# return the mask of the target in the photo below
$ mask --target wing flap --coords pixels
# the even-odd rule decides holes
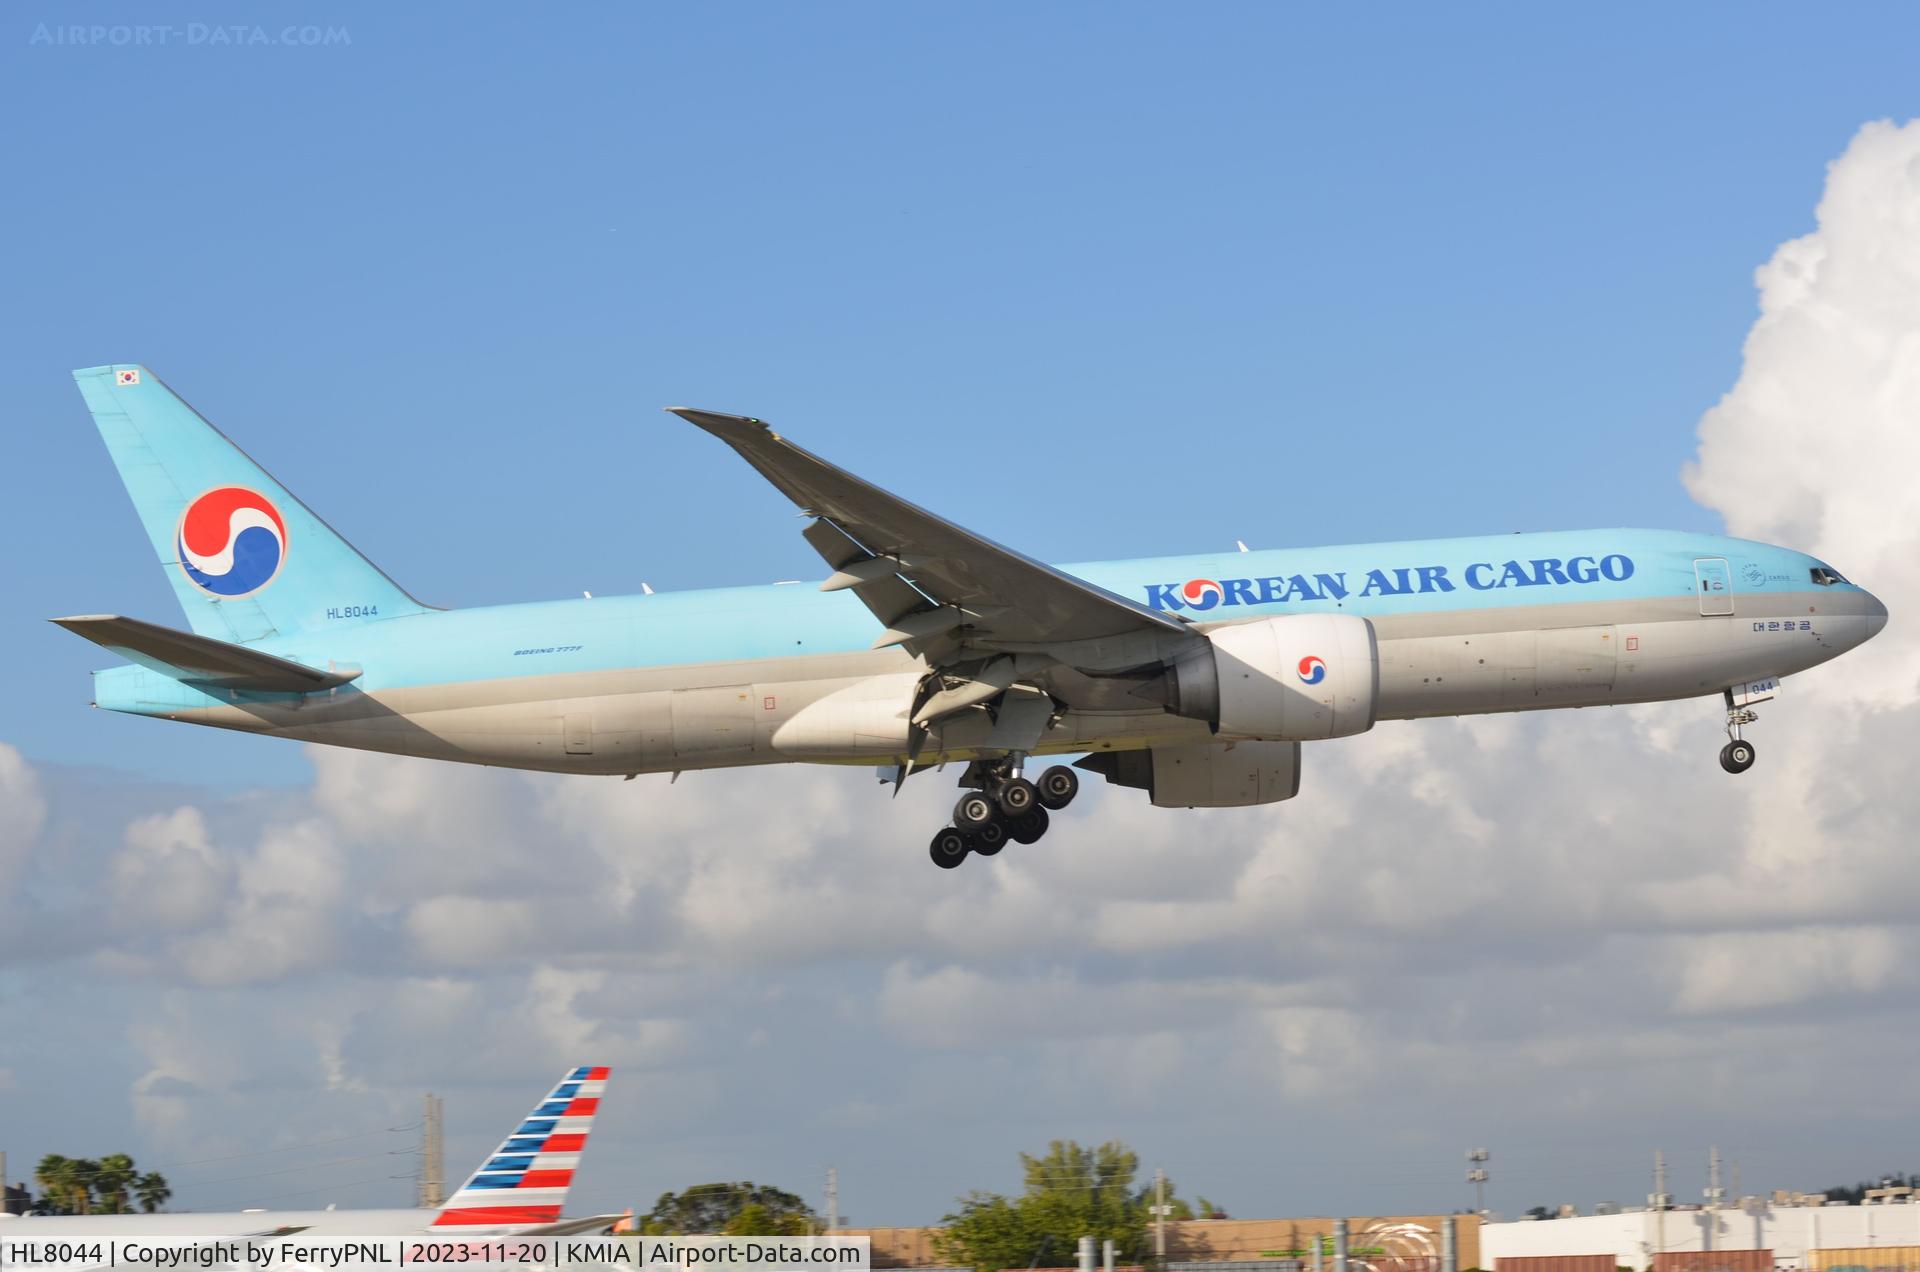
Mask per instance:
[[[360,667],[319,669],[243,646],[119,615],[85,615],[57,618],[50,621],[134,662],[184,682],[227,689],[263,692],[314,692],[344,685],[361,674]]]
[[[803,536],[835,573],[836,590],[852,590],[875,615],[889,625],[897,618],[934,603],[899,574],[904,565],[900,562],[874,555],[829,521],[815,519],[803,532]]]

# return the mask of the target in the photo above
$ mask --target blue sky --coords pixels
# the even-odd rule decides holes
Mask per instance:
[[[1006,541],[1055,560],[1534,528],[1711,523],[1678,484],[1693,419],[1730,384],[1753,305],[1750,272],[1782,238],[1806,230],[1824,164],[1862,121],[1912,108],[1902,9],[1861,7],[1810,38],[1805,11],[1768,6],[1651,8],[1609,17],[1531,7],[1081,6],[943,8],[884,5],[428,9],[356,5],[283,15],[345,29],[344,48],[35,44],[40,24],[153,22],[146,6],[16,7],[3,48],[10,129],[5,404],[16,432],[3,509],[19,584],[3,653],[37,672],[15,695],[36,755],[211,782],[299,780],[297,752],[209,733],[159,742],[152,727],[84,712],[91,649],[34,618],[117,609],[167,621],[173,608],[66,373],[101,361],[144,360],[409,588],[442,605],[754,581],[816,571],[781,501],[716,446],[656,409],[681,402],[764,415],[810,446]],[[170,26],[255,21],[252,6],[182,8]]]
[[[0,652],[15,673],[0,739],[0,832],[23,825],[17,914],[0,833],[0,1013],[36,1021],[43,1044],[0,1038],[0,1124],[14,1153],[134,1151],[155,1164],[399,1123],[427,1085],[449,1092],[450,1162],[468,1160],[587,1037],[631,1075],[587,1202],[617,1205],[704,1178],[750,1175],[800,1189],[836,1161],[856,1220],[931,1221],[966,1187],[1015,1185],[1013,1153],[1053,1134],[1118,1135],[1237,1213],[1467,1205],[1458,1150],[1493,1142],[1499,1207],[1636,1196],[1654,1143],[1690,1163],[1717,1138],[1771,1186],[1810,1188],[1912,1164],[1870,1094],[1905,1080],[1913,1002],[1908,828],[1884,803],[1920,725],[1811,693],[1778,706],[1780,786],[1702,788],[1676,747],[1710,765],[1719,721],[1694,707],[1390,729],[1326,750],[1294,805],[1142,826],[1114,799],[1053,855],[939,881],[920,858],[927,809],[876,803],[864,774],[771,773],[604,786],[343,756],[86,710],[97,650],[42,621],[84,611],[180,620],[68,373],[104,361],[144,361],[422,600],[448,606],[817,575],[788,504],[714,441],[658,410],[679,403],[765,416],[802,444],[1002,541],[1051,560],[1619,524],[1771,530],[1788,498],[1764,479],[1694,500],[1681,483],[1702,415],[1740,380],[1759,266],[1814,224],[1828,169],[1868,120],[1920,115],[1911,6],[1121,5],[294,6],[35,3],[0,21],[4,418],[0,529],[14,546]],[[506,903],[533,843],[597,946],[464,947],[450,902]],[[1846,481],[1912,467],[1841,411],[1789,427],[1832,442],[1782,479]],[[187,36],[220,23],[341,27],[347,44],[242,48]],[[1906,491],[1879,502],[1881,593],[1900,612],[1891,563],[1915,561]],[[39,28],[148,23],[176,29],[168,48],[37,40]],[[601,940],[606,879],[630,885],[656,918]],[[78,1071],[101,1097],[81,1117],[22,1098]],[[1867,544],[1807,535],[1849,574],[1874,563]],[[251,1205],[266,1193],[208,1181],[188,1205]],[[274,1183],[309,1199],[367,1167]],[[404,1201],[386,1182],[338,1191],[342,1205]],[[761,808],[812,837],[770,848]],[[137,904],[162,874],[170,918]]]

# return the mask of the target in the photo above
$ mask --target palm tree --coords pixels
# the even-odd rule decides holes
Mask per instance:
[[[140,1175],[132,1181],[134,1192],[143,1211],[147,1213],[154,1213],[171,1198],[171,1190],[164,1176],[156,1172],[148,1172]]]
[[[69,1159],[69,1181],[70,1213],[91,1214],[95,1187],[101,1171],[100,1162],[90,1159]]]
[[[40,1188],[43,1199],[48,1205],[59,1207],[59,1213],[71,1213],[70,1202],[74,1162],[60,1154],[46,1154],[36,1168],[34,1178]]]
[[[93,1184],[93,1189],[105,1211],[117,1214],[126,1212],[128,1208],[128,1189],[136,1177],[134,1160],[126,1153],[115,1153],[100,1158]]]

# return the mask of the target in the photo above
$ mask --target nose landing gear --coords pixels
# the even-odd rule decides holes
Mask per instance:
[[[1742,727],[1757,721],[1757,713],[1749,707],[1736,707],[1733,692],[1730,688],[1724,692],[1727,711],[1726,726],[1729,741],[1721,750],[1719,758],[1721,766],[1729,773],[1738,774],[1747,771],[1754,763],[1756,756],[1754,745],[1741,737]]]
[[[1023,778],[1013,760],[990,766],[972,764],[962,782],[978,786],[962,795],[954,810],[953,825],[937,831],[928,849],[933,863],[944,869],[955,868],[971,854],[994,856],[1010,840],[1022,844],[1036,843],[1050,828],[1050,811],[1064,809],[1079,792],[1078,776],[1069,767],[1054,765],[1043,772],[1036,783]]]

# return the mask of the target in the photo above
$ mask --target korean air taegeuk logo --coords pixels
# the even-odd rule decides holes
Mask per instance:
[[[210,489],[191,501],[183,513],[176,538],[181,570],[195,587],[217,598],[232,599],[255,593],[273,581],[284,562],[287,550],[287,534],[284,519],[272,501],[258,492],[237,485]]]

